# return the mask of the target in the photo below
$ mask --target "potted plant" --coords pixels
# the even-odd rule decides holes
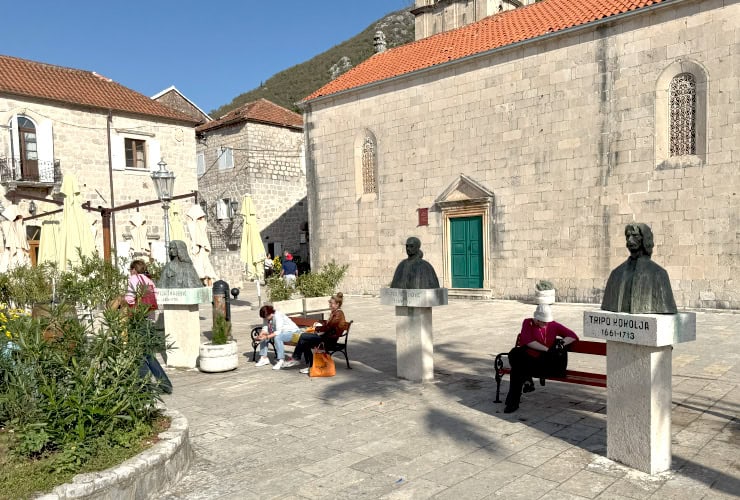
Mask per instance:
[[[229,371],[237,368],[238,364],[238,358],[237,345],[236,341],[232,339],[231,332],[231,323],[226,320],[224,314],[216,314],[213,327],[211,341],[202,343],[199,350],[199,369],[204,372],[212,373]]]
[[[537,304],[553,304],[555,301],[555,290],[554,286],[551,281],[544,280],[540,280],[535,284],[536,292],[536,300]]]

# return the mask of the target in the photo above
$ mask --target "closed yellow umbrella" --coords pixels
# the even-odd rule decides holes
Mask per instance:
[[[182,208],[178,202],[171,202],[169,209],[170,241],[174,241],[177,240],[184,241],[189,249],[190,246],[190,241],[185,232],[184,222],[183,221]]]
[[[46,262],[56,263],[58,268],[61,268],[63,263],[59,260],[61,240],[60,235],[61,225],[55,214],[46,219],[41,222],[41,229],[39,246],[38,261],[39,264]]]
[[[65,194],[60,231],[60,255],[59,262],[64,263],[62,270],[80,264],[78,249],[83,256],[91,256],[96,252],[87,215],[82,207],[83,200],[75,177],[70,174],[65,174],[60,193]]]
[[[262,276],[264,268],[263,262],[265,258],[265,251],[257,224],[256,209],[250,195],[243,196],[241,211],[243,218],[243,225],[241,239],[240,257],[246,268],[247,278],[252,279],[259,280]]]

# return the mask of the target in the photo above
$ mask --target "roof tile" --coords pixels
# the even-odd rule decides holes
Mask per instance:
[[[196,128],[197,133],[245,121],[256,121],[281,126],[296,128],[303,128],[303,123],[302,116],[278,105],[266,99],[262,98],[261,99],[247,103],[215,120],[202,125]]]
[[[307,101],[410,73],[451,61],[566,29],[666,1],[660,0],[545,0],[531,5],[491,16],[469,25],[450,31],[441,33],[376,54],[317,90],[303,100]]]
[[[105,110],[110,110],[157,117],[196,124],[192,118],[157,102],[144,95],[134,91],[94,72],[52,65],[4,55],[0,55],[0,93],[36,98],[85,106]]]

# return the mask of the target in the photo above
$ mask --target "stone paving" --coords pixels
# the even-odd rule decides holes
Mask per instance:
[[[495,389],[492,367],[493,354],[510,349],[523,319],[531,315],[535,306],[514,301],[453,300],[450,305],[434,309],[435,382],[421,385],[396,379],[394,307],[381,306],[377,297],[344,297],[346,318],[354,320],[349,346],[352,369],[348,371],[340,354],[335,378],[311,379],[292,368],[276,371],[252,364],[248,333],[251,326],[259,323],[255,291],[247,289],[232,307],[233,323],[242,356],[238,370],[218,375],[173,369],[174,395],[166,397],[166,405],[182,412],[190,420],[192,445],[197,455],[189,473],[177,486],[158,498],[172,499],[356,498],[523,499],[708,499],[737,498],[740,491],[740,350],[734,337],[740,314],[720,311],[697,311],[697,342],[677,345],[673,353],[673,465],[670,471],[651,477],[606,459],[606,394],[605,389],[552,382],[523,397],[519,411],[504,415],[503,404],[493,404]],[[594,305],[555,304],[555,318],[581,334],[582,312]],[[605,372],[604,358],[571,354],[569,367]],[[210,308],[201,310],[203,332],[210,330]],[[502,399],[509,385],[502,383]]]

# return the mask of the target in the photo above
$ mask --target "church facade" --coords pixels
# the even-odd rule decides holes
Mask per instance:
[[[588,0],[544,0],[528,7],[508,11],[377,54],[303,100],[313,269],[333,259],[350,265],[343,291],[373,293],[389,284],[409,236],[421,238],[424,257],[434,265],[442,285],[454,292],[497,298],[528,299],[540,279],[552,280],[561,301],[600,302],[609,272],[627,258],[623,228],[630,222],[648,223],[656,237],[653,259],[668,271],[678,307],[740,308],[740,246],[737,229],[740,215],[740,107],[740,4],[734,1],[686,0],[592,2]]]

